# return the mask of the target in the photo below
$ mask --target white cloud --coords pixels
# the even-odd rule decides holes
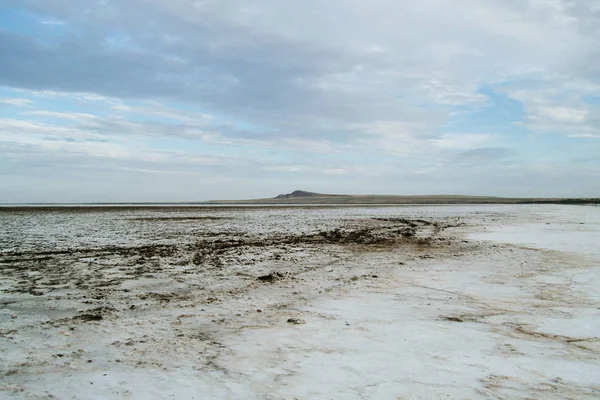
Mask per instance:
[[[511,85],[504,89],[509,96],[522,104],[526,114],[525,125],[536,133],[557,133],[572,137],[582,137],[596,134],[600,128],[600,105],[585,101],[586,96],[596,94],[597,87],[593,85],[583,85],[577,82],[572,82],[562,76],[555,76],[523,85]]]
[[[303,165],[274,165],[272,166],[266,166],[263,170],[270,172],[284,172],[291,173],[302,172],[306,172],[314,169],[310,167]]]
[[[30,107],[33,103],[33,101],[28,99],[18,98],[3,98],[5,99],[0,99],[0,104],[4,104],[18,107],[22,107],[26,108]]]
[[[85,121],[98,119],[98,117],[94,115],[86,113],[61,112],[39,110],[37,111],[30,111],[22,113],[23,115],[30,116],[50,117],[54,118],[65,119],[75,121]]]
[[[45,25],[52,26],[61,26],[65,24],[65,22],[60,20],[54,19],[44,19],[46,20],[41,20],[41,23]]]
[[[477,92],[478,88],[476,87],[467,88],[459,86],[460,87],[452,87],[452,86],[439,81],[431,81],[424,85],[423,89],[430,94],[430,99],[437,104],[456,106],[463,105],[478,105],[482,106],[487,104],[488,98],[484,95]]]
[[[439,137],[431,140],[432,145],[442,150],[465,150],[478,148],[488,146],[497,138],[495,135],[483,133],[445,133]]]
[[[548,122],[571,123],[578,124],[585,123],[588,119],[591,111],[584,109],[579,109],[563,106],[556,106],[538,105],[537,109],[535,110],[536,116],[531,118],[551,120]]]

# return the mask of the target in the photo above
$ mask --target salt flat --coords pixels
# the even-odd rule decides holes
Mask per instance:
[[[16,211],[0,210],[0,311],[1,397],[10,399],[33,398],[281,399],[584,398],[600,398],[600,251],[600,207],[542,205],[256,208],[214,208],[110,211],[94,210]]]

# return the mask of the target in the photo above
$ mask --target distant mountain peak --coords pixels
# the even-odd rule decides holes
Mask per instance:
[[[300,190],[296,190],[292,192],[287,194],[281,194],[275,197],[275,199],[284,199],[290,198],[309,197],[318,196],[321,194],[317,193]]]

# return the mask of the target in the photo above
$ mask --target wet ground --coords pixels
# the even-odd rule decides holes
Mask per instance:
[[[600,332],[599,259],[592,247],[600,231],[599,208],[567,206],[439,206],[425,207],[126,208],[0,209],[0,396],[7,398],[233,398],[280,399],[352,398],[600,398]]]

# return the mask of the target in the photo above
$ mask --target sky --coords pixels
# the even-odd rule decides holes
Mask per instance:
[[[0,0],[0,202],[166,202],[269,197],[299,189],[325,193],[364,194],[454,194],[523,197],[600,197],[600,2],[596,0],[254,0]]]

